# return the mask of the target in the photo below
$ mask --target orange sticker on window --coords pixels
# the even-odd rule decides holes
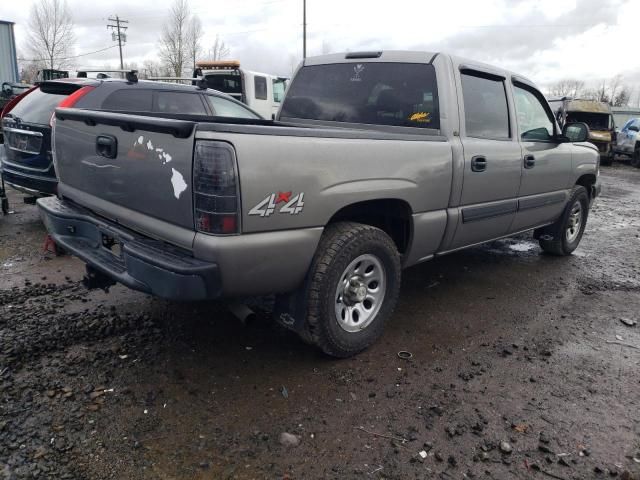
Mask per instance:
[[[417,112],[412,114],[409,118],[410,122],[411,121],[422,123],[431,123],[430,112]]]

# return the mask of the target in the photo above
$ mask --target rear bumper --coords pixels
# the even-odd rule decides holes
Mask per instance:
[[[218,298],[222,293],[222,283],[217,263],[194,259],[190,252],[165,243],[145,237],[116,224],[97,217],[90,212],[66,201],[61,201],[56,196],[38,199],[38,205],[41,216],[49,233],[55,242],[96,270],[133,289],[164,298],[178,300],[201,300]],[[120,251],[116,253],[106,246],[110,239],[115,239],[120,247]]]
[[[55,195],[57,190],[57,180],[55,177],[27,174],[18,171],[5,163],[2,169],[2,176],[4,181],[13,188],[34,196]]]

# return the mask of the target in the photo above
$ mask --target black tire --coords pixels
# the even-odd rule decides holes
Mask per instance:
[[[633,155],[631,157],[630,163],[633,167],[640,168],[640,144],[639,144],[635,146],[635,147]]]
[[[305,330],[310,341],[328,355],[341,358],[353,356],[370,346],[381,336],[385,322],[392,314],[398,299],[401,279],[401,268],[400,255],[392,239],[384,231],[372,226],[350,222],[339,222],[328,226],[324,232],[308,274],[306,297],[308,306],[305,319]],[[346,270],[355,263],[357,272],[360,264],[354,261],[364,257],[368,259],[376,259],[383,275],[384,294],[377,307],[371,307],[376,304],[369,302],[370,313],[363,313],[367,325],[356,331],[348,331],[339,323],[337,310],[341,308],[341,300],[345,301],[341,323],[345,323],[344,312],[348,310],[350,316],[352,311],[346,304],[357,300],[343,297],[338,286],[344,282]],[[368,292],[377,290],[373,280],[370,291],[363,276],[361,286]],[[358,323],[358,316],[354,312],[349,321]],[[360,308],[366,308],[366,300],[356,304]]]
[[[587,221],[589,209],[589,197],[586,189],[582,186],[576,185],[573,189],[569,200],[560,218],[552,225],[542,230],[539,235],[539,243],[542,249],[547,253],[554,255],[563,256],[570,255],[578,246],[582,238]],[[579,228],[574,230],[568,235],[568,230],[575,218],[574,214],[578,204],[581,212]]]
[[[6,197],[2,197],[1,201],[1,205],[2,213],[5,215],[7,215],[9,211],[9,203],[7,198]]]

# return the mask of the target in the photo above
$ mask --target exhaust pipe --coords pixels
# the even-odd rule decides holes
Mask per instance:
[[[257,316],[255,312],[246,305],[237,303],[232,304],[228,305],[229,312],[233,314],[244,326],[247,326],[255,321]]]

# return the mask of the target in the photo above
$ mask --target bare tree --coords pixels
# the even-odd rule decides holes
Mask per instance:
[[[209,58],[214,61],[222,60],[226,58],[230,55],[230,49],[221,38],[217,34],[215,41],[212,47],[209,51]]]
[[[168,21],[163,26],[160,41],[160,55],[165,64],[169,67],[175,76],[180,77],[188,57],[188,24],[190,15],[188,1],[186,0],[175,0],[170,9]]]
[[[584,91],[584,82],[580,80],[572,79],[564,79],[557,82],[550,87],[549,91],[550,95],[555,96],[564,97],[566,96],[575,98],[581,95]]]
[[[27,60],[20,56],[18,56],[18,66],[20,73],[20,80],[25,83],[33,84],[37,79],[37,72],[43,68],[44,62],[39,62]]]
[[[614,102],[616,97],[619,92],[619,88],[624,88],[622,84],[623,76],[619,74],[609,80],[609,92],[608,96],[611,102]]]
[[[607,93],[607,85],[606,80],[602,80],[602,84],[595,92],[595,100],[606,103],[610,103],[610,98]]]
[[[33,58],[47,68],[53,69],[62,68],[70,64],[69,57],[72,51],[75,40],[73,20],[69,9],[66,0],[40,0],[32,5],[28,25],[28,49]]]
[[[162,65],[160,62],[152,60],[144,60],[142,67],[142,77],[144,78],[166,76],[170,76],[170,72],[167,67]]]
[[[201,54],[202,50],[201,40],[204,33],[201,21],[198,17],[193,16],[190,21],[188,30],[187,41],[188,56],[193,70],[196,68],[197,57]]]
[[[628,105],[630,101],[631,97],[631,90],[624,84],[613,98],[613,106],[618,107],[623,107]]]

